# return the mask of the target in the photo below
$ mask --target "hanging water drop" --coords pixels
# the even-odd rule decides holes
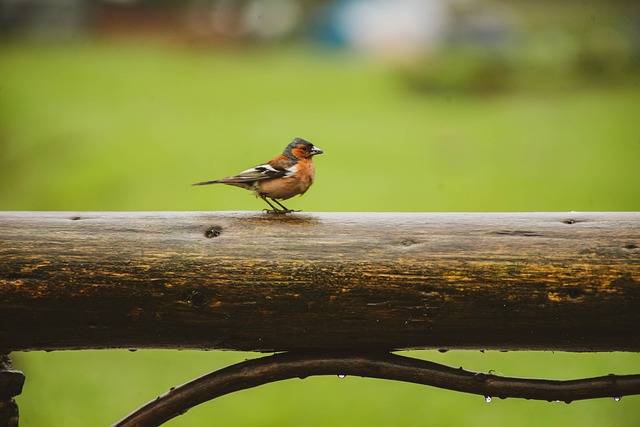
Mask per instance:
[[[619,396],[615,396],[614,399],[615,402],[619,402],[621,399],[621,397]]]
[[[343,379],[346,377],[346,374],[340,373],[339,375],[338,373],[338,378]]]
[[[484,398],[486,403],[491,403],[492,401],[492,397],[490,396],[485,396]]]

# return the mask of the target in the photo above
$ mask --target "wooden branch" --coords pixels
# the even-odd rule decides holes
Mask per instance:
[[[284,216],[251,213],[44,213],[10,212],[0,214],[0,347],[9,350],[126,347],[217,348],[244,350],[379,350],[411,348],[536,349],[589,351],[600,350],[640,350],[640,213],[456,214],[296,214]]]
[[[12,369],[11,361],[8,355],[0,354],[0,427],[17,427],[19,418],[19,410],[14,398],[21,394],[25,379],[24,375],[20,372]]]
[[[208,374],[167,392],[138,409],[117,423],[114,427],[144,427],[157,426],[185,412],[192,407],[223,395],[269,383],[294,378],[304,378],[316,375],[351,375],[415,383],[484,396],[489,403],[492,397],[572,402],[578,400],[608,397],[619,399],[624,395],[640,394],[640,375],[609,376],[567,381],[512,378],[471,372],[417,359],[386,353],[351,354],[345,353],[321,354],[301,354],[283,353],[242,362]]]

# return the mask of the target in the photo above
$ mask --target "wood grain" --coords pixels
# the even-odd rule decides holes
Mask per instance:
[[[210,212],[124,213],[0,212],[0,348],[6,350],[98,348],[212,348],[267,351],[280,350],[379,350],[417,348],[534,349],[585,351],[640,349],[640,213],[423,214],[369,213],[313,213],[282,216],[254,213]]]

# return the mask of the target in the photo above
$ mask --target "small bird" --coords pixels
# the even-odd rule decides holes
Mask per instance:
[[[271,208],[270,213],[289,213],[294,212],[283,205],[279,200],[286,200],[305,193],[313,183],[315,174],[315,168],[313,162],[313,156],[323,154],[322,150],[302,138],[294,138],[292,142],[286,146],[282,154],[265,163],[246,170],[236,175],[217,180],[199,182],[192,185],[226,184],[240,187],[254,192],[256,196],[264,200]],[[271,201],[278,205],[277,208]]]

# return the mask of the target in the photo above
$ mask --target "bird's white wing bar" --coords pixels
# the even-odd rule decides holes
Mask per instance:
[[[269,174],[276,172],[279,173],[283,172],[272,167],[271,165],[267,164],[262,164],[264,165],[259,165],[241,172],[238,175],[248,174],[257,173],[255,172]]]
[[[246,170],[236,175],[219,180],[216,182],[223,183],[248,183],[262,180],[282,177],[286,175],[286,170],[283,169],[279,170],[267,164],[263,164]]]
[[[298,169],[298,165],[296,164],[295,164],[290,167],[286,169],[286,173],[284,176],[285,178],[294,176]]]

